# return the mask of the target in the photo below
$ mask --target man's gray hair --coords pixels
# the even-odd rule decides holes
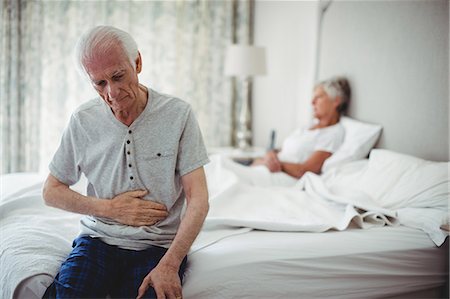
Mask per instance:
[[[75,50],[75,56],[77,64],[81,71],[85,71],[83,63],[93,58],[94,53],[107,53],[112,48],[117,45],[119,45],[127,56],[133,68],[137,67],[135,61],[138,56],[138,49],[137,44],[130,34],[117,28],[110,26],[97,26],[84,33],[78,40]]]
[[[351,90],[350,85],[348,81],[345,77],[335,77],[319,82],[315,87],[322,86],[325,91],[330,98],[333,100],[340,96],[341,102],[337,109],[340,114],[345,113],[350,103],[351,95]]]

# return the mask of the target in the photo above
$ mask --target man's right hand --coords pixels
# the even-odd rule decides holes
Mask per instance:
[[[149,191],[143,190],[135,190],[119,194],[110,201],[111,210],[109,212],[111,218],[123,224],[133,226],[151,226],[164,219],[168,216],[167,208],[162,204],[149,200],[144,200],[143,196],[147,195]]]

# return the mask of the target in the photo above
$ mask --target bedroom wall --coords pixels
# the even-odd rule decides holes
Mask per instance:
[[[353,101],[349,116],[369,122],[382,124],[384,129],[377,147],[389,149],[437,161],[449,161],[449,96],[448,85],[449,9],[447,0],[429,1],[333,1],[325,15],[321,43],[319,79],[339,74],[347,75],[353,86]],[[254,108],[254,145],[266,147],[270,129],[275,128],[278,133],[277,145],[281,146],[281,140],[296,127],[307,122],[310,111],[310,90],[313,83],[318,6],[318,2],[288,1],[255,1],[255,44],[267,47],[268,75],[255,79],[253,104]]]
[[[267,75],[254,78],[253,101],[253,113],[254,145],[265,147],[269,144],[270,130],[275,129],[277,133],[277,146],[281,146],[281,141],[295,128],[301,124],[309,121],[310,115],[309,107],[315,60],[315,52],[317,13],[317,1],[257,1],[255,3],[255,19],[254,44],[266,47],[267,63]]]
[[[449,128],[448,124],[449,108],[449,93],[448,89],[449,75],[448,47],[449,43],[449,12],[448,1],[442,0],[429,1],[366,1],[362,2],[342,1],[334,1],[329,8],[324,19],[319,74],[320,79],[331,75],[342,73],[348,76],[352,82],[354,94],[351,106],[350,115],[365,121],[382,124],[384,129],[377,147],[390,149],[437,161],[449,161]]]

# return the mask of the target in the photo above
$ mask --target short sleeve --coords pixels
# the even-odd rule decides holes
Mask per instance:
[[[83,154],[82,149],[86,141],[83,135],[83,131],[76,118],[72,116],[68,125],[65,129],[59,146],[49,166],[50,173],[62,183],[70,186],[78,182],[81,174],[81,166]]]
[[[185,125],[181,136],[179,144],[177,164],[177,170],[181,176],[186,174],[208,163],[209,159],[207,153],[199,126],[191,108],[189,107],[187,114]]]
[[[333,153],[337,151],[343,143],[344,139],[344,131],[343,126],[339,125],[322,131],[317,135],[316,143],[314,147],[314,151],[323,151]]]

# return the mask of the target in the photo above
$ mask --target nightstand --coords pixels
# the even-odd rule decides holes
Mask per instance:
[[[255,158],[262,157],[266,154],[266,149],[259,147],[251,147],[245,150],[237,148],[231,147],[212,147],[207,149],[209,155],[217,154],[222,155],[231,159],[237,162],[245,165],[249,165]]]

